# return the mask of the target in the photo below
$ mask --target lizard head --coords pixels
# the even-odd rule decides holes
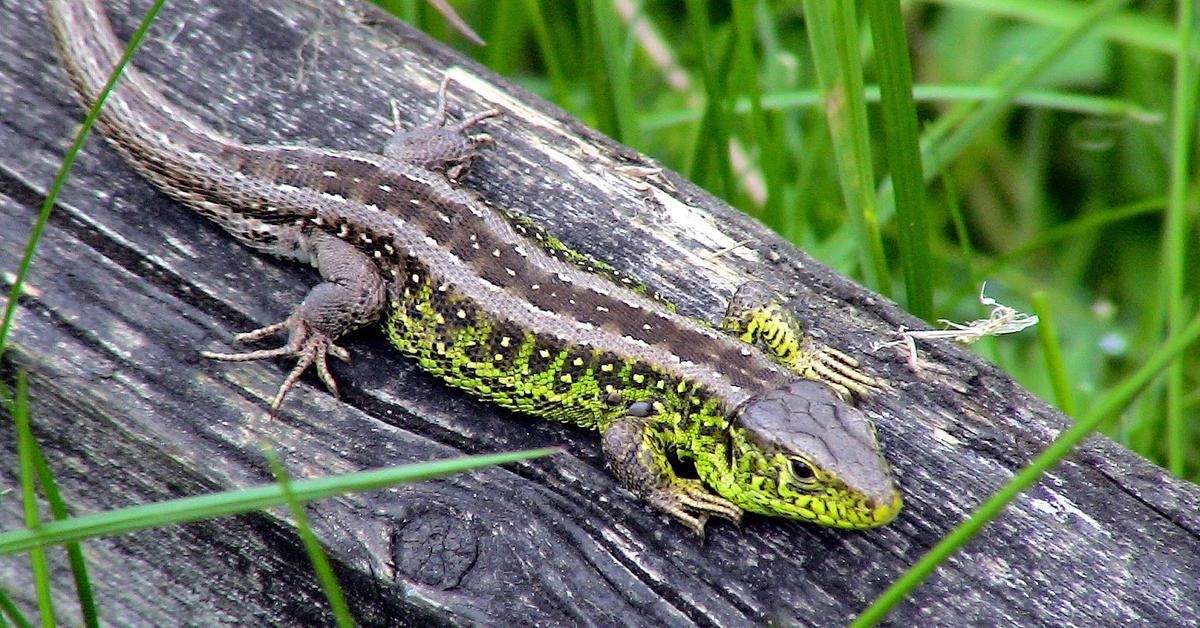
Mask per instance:
[[[868,528],[883,525],[894,519],[903,504],[891,470],[881,453],[872,423],[863,412],[845,402],[827,385],[803,378],[749,399],[736,411],[731,428],[728,457],[718,478],[710,478],[710,483],[722,496],[749,512],[806,520],[840,528]]]

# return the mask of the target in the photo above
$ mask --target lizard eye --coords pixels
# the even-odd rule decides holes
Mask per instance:
[[[802,460],[796,459],[791,459],[791,471],[794,478],[799,481],[808,481],[814,479],[816,474],[812,466],[808,463]]]

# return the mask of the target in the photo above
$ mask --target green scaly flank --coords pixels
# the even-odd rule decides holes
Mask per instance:
[[[729,425],[734,410],[693,382],[681,380],[650,365],[519,329],[478,309],[451,291],[441,291],[414,263],[401,285],[395,287],[384,329],[392,343],[430,373],[479,398],[511,410],[604,432],[613,422],[628,417],[631,402],[653,399],[653,419],[644,422],[645,453],[679,494],[710,494],[706,485],[740,509],[757,513],[795,518],[843,528],[871,528],[891,521],[902,506],[898,492],[892,502],[872,506],[838,479],[799,457],[768,451],[752,442],[743,429]],[[810,341],[802,334],[794,314],[776,303],[744,308],[732,305],[721,327],[750,344],[759,343],[781,363],[805,377],[825,381],[844,394],[865,391],[854,382],[818,369]],[[614,269],[570,250],[531,223],[515,222],[522,233],[557,256],[590,271],[614,278],[626,277]],[[691,462],[702,481],[674,476],[671,458]],[[645,294],[647,289],[631,281],[620,282]],[[701,533],[706,515],[695,525],[680,519]]]

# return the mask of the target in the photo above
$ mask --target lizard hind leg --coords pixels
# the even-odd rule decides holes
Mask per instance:
[[[393,124],[396,132],[383,147],[382,154],[395,160],[435,170],[444,170],[451,166],[465,164],[475,155],[477,146],[488,139],[486,135],[468,135],[469,130],[483,120],[500,114],[499,110],[492,109],[473,114],[456,124],[446,125],[446,91],[451,78],[447,74],[439,89],[437,109],[432,119],[421,126],[408,130],[402,128],[396,103],[392,103]]]
[[[712,516],[719,516],[739,525],[743,509],[715,494],[696,479],[678,477],[671,466],[663,439],[668,430],[656,430],[656,422],[651,418],[631,415],[614,421],[605,428],[602,435],[602,450],[615,475],[624,486],[685,526],[702,539],[707,520]]]
[[[859,371],[859,362],[845,353],[819,343],[805,332],[797,316],[785,306],[782,297],[762,281],[750,281],[740,287],[731,300],[721,326],[727,332],[750,344],[760,344],[779,362],[806,378],[818,380],[830,385],[844,397],[855,395],[865,398],[872,390],[882,388],[879,381]]]
[[[288,331],[288,342],[281,347],[238,353],[200,352],[206,358],[227,361],[252,361],[282,357],[296,357],[297,363],[281,385],[271,404],[272,412],[277,411],[291,388],[308,367],[315,365],[319,378],[334,396],[338,394],[336,383],[327,365],[327,355],[349,362],[350,353],[334,343],[338,338],[377,319],[387,303],[385,285],[376,267],[362,251],[335,237],[318,232],[310,238],[316,264],[324,282],[313,287],[288,318],[280,322],[235,336],[234,342],[254,342],[283,331]]]

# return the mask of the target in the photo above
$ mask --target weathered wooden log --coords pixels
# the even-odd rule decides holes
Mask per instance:
[[[47,229],[0,374],[10,382],[17,368],[31,375],[35,429],[68,500],[78,514],[267,482],[271,476],[258,446],[272,442],[297,478],[462,455],[563,443],[568,454],[311,505],[309,511],[361,623],[595,624],[844,624],[1070,422],[984,361],[958,348],[932,343],[925,356],[945,368],[914,375],[897,352],[871,347],[899,326],[917,324],[894,305],[839,276],[695,186],[579,123],[565,113],[364,4],[349,0],[322,3],[179,0],[166,8],[135,63],[166,86],[174,100],[240,140],[376,150],[390,133],[389,99],[397,98],[407,121],[428,117],[442,73],[452,73],[451,108],[460,114],[498,106],[505,114],[486,125],[494,140],[462,183],[485,201],[526,213],[578,249],[636,274],[692,314],[715,321],[734,287],[753,276],[792,292],[792,305],[819,338],[862,359],[868,371],[891,382],[891,389],[867,405],[899,476],[908,505],[895,523],[875,531],[847,532],[751,516],[741,528],[714,522],[704,544],[620,487],[605,468],[596,434],[498,411],[449,389],[392,351],[379,333],[359,333],[346,343],[356,361],[335,367],[344,395],[337,400],[306,376],[276,419],[265,419],[265,406],[290,363],[224,364],[199,359],[198,349],[223,349],[233,333],[281,319],[315,281],[312,270],[254,254],[141,180],[99,137],[89,140]],[[896,624],[1189,624],[1200,614],[1200,491],[1103,437],[1095,437],[1019,500],[893,613]],[[323,598],[287,516],[274,511],[87,542],[102,618],[115,625],[235,622],[293,624],[329,621]],[[43,196],[82,115],[58,66],[40,3],[5,1],[0,4],[0,264],[7,288]],[[9,427],[0,432],[0,530],[22,526],[20,501],[1,492],[17,485],[14,435]],[[26,559],[0,557],[0,586],[29,612],[35,605]],[[120,35],[126,39],[147,1],[109,8]],[[72,612],[70,575],[60,567],[55,590],[65,612]]]

